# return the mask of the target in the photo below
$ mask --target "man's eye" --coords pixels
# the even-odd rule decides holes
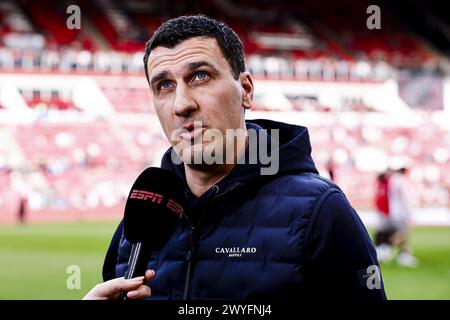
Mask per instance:
[[[158,86],[160,90],[166,90],[171,88],[172,84],[170,81],[161,81],[163,82],[159,83],[159,86]]]
[[[208,73],[203,71],[200,71],[196,73],[195,74],[193,78],[194,81],[197,80],[201,81],[207,79],[208,77]]]

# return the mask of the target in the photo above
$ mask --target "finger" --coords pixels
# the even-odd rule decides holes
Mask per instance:
[[[144,280],[144,276],[139,276],[141,277],[135,277],[137,278],[122,280],[119,284],[120,288],[120,291],[128,291],[133,290],[137,288],[141,285],[142,285]]]
[[[140,299],[148,297],[151,295],[151,290],[149,286],[145,285],[141,285],[140,287],[135,290],[131,291],[127,293],[127,297],[131,299]]]
[[[136,277],[131,279],[127,279],[120,283],[119,286],[118,290],[115,290],[115,292],[112,297],[112,300],[116,300],[120,298],[121,298],[123,293],[131,290],[135,290],[137,288],[141,285],[142,285],[144,278],[143,276],[139,277]]]
[[[153,281],[153,279],[155,275],[156,274],[154,270],[150,269],[145,272],[145,279],[146,283],[149,283],[152,279]]]
[[[125,279],[121,278],[110,280],[102,284],[101,287],[102,290],[106,296],[111,297],[123,291],[128,291],[137,289],[143,283],[144,277],[136,277],[138,278],[129,279]]]

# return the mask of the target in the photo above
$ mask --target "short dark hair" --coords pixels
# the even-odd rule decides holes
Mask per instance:
[[[223,22],[212,19],[202,15],[194,15],[190,16],[182,16],[171,19],[165,22],[156,30],[151,38],[146,44],[144,59],[144,67],[147,80],[149,81],[149,76],[147,66],[149,56],[152,50],[160,46],[168,48],[172,48],[183,41],[191,38],[204,36],[216,39],[222,53],[230,65],[233,77],[237,80],[241,72],[245,72],[245,61],[242,42],[233,30]]]

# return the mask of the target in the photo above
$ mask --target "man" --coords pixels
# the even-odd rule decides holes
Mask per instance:
[[[398,255],[396,258],[397,263],[402,266],[413,268],[417,267],[419,262],[417,258],[412,255],[409,246],[409,227],[411,216],[411,209],[407,194],[406,178],[408,171],[406,168],[401,168],[392,172],[388,185],[389,213],[388,219],[385,221],[385,225],[391,228],[392,232],[390,239],[391,244],[399,249]]]
[[[182,177],[189,200],[186,216],[162,251],[152,253],[145,278],[126,280],[119,278],[125,274],[131,245],[123,236],[119,225],[109,249],[103,271],[105,283],[97,285],[84,299],[115,299],[122,290],[127,291],[130,298],[173,299],[242,299],[269,298],[273,299],[334,298],[368,300],[385,298],[383,286],[374,248],[362,223],[339,188],[319,175],[310,155],[311,150],[307,128],[266,120],[244,121],[245,110],[251,108],[253,95],[253,79],[245,67],[242,43],[234,32],[225,24],[202,16],[184,16],[164,22],[147,44],[144,62],[156,112],[162,127],[172,146],[162,158],[162,168],[170,169]],[[264,174],[267,163],[260,158],[255,162],[239,160],[251,158],[252,152],[270,149],[271,163],[276,171]],[[227,129],[242,133],[231,137],[225,134]],[[226,161],[206,162],[208,155]],[[215,139],[205,138],[212,129],[217,134]],[[232,152],[226,152],[230,143]]]
[[[389,223],[389,190],[388,186],[389,182],[389,171],[381,172],[377,177],[375,193],[375,202],[374,204],[378,214],[379,221],[379,225],[375,233],[374,240],[376,246],[377,256],[380,262],[390,260],[392,255],[391,238],[395,231]]]
[[[413,268],[417,267],[419,262],[417,258],[412,255],[408,243],[408,239],[411,210],[407,195],[406,181],[405,177],[408,171],[405,167],[397,170],[384,173],[379,176],[376,200],[376,207],[379,212],[380,222],[378,229],[375,235],[375,241],[378,258],[380,262],[391,262],[394,258],[400,266]],[[398,248],[398,255],[395,255],[395,248]]]

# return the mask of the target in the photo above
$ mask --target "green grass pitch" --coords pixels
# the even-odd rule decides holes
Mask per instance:
[[[111,236],[118,221],[109,222],[88,222],[68,223],[34,224],[23,226],[0,226],[0,299],[81,299],[93,286],[101,281],[101,270],[103,259]],[[411,235],[412,246],[415,254],[420,260],[420,266],[415,269],[408,269],[398,266],[394,263],[381,265],[386,291],[389,299],[450,299],[450,228],[439,227],[433,228],[413,228]],[[74,275],[67,272],[70,265],[78,266],[80,270],[80,289],[67,289],[67,280]]]

